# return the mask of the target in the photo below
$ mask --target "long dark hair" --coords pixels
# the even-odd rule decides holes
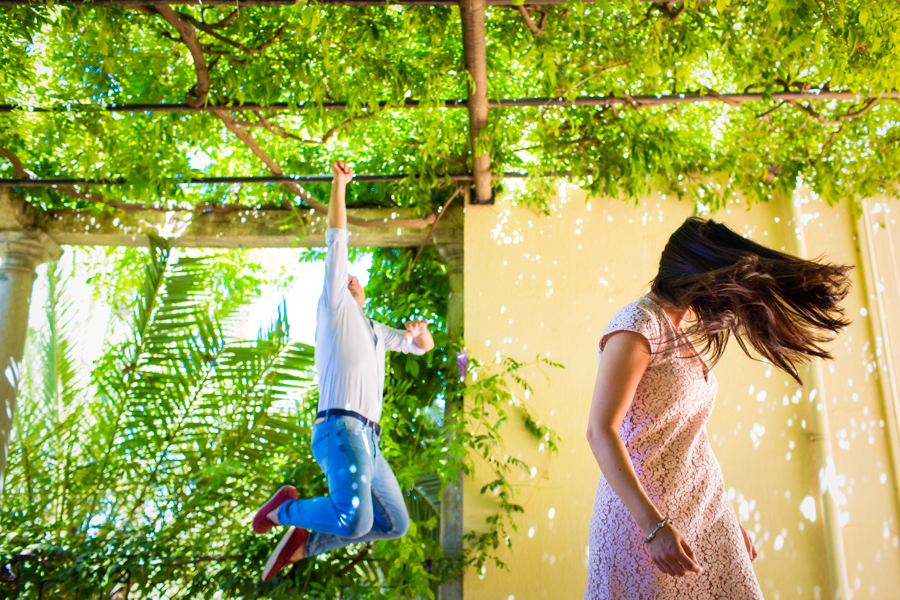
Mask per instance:
[[[821,346],[850,324],[840,304],[849,292],[850,284],[848,273],[852,267],[813,260],[806,260],[765,247],[741,236],[721,223],[691,216],[671,236],[661,256],[658,274],[652,282],[651,290],[657,297],[679,308],[692,310],[695,316],[684,330],[684,335],[701,343],[700,351],[713,365],[721,358],[730,335],[734,335],[743,351],[752,358],[751,347],[762,357],[801,383],[798,367],[813,357],[831,359],[832,355]]]

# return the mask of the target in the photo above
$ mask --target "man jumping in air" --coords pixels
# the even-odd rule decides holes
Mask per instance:
[[[350,544],[401,537],[408,531],[409,519],[401,490],[391,469],[379,449],[386,349],[421,355],[435,347],[426,322],[414,321],[406,323],[406,331],[398,330],[368,318],[362,310],[365,300],[364,289],[356,278],[348,274],[348,233],[344,190],[354,174],[345,162],[335,161],[331,167],[333,179],[327,217],[325,275],[325,284],[318,306],[315,357],[320,399],[312,431],[312,450],[315,459],[325,473],[330,495],[300,500],[296,488],[285,485],[259,509],[253,521],[255,533],[264,533],[276,525],[290,526],[265,564],[262,578],[265,583],[285,567],[302,559]]]

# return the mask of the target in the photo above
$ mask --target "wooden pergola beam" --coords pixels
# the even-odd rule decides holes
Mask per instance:
[[[473,193],[470,201],[474,204],[489,204],[493,202],[490,154],[479,150],[479,137],[488,124],[489,107],[487,93],[487,63],[485,17],[485,0],[459,0],[459,4],[465,64],[469,75],[467,105],[469,116],[469,136],[472,159]]]
[[[284,248],[325,246],[326,214],[309,209],[277,209],[200,213],[145,211],[118,212],[96,215],[87,210],[66,209],[42,214],[34,223],[60,245],[111,246],[148,246],[146,232],[153,232],[170,238],[172,246],[199,248]],[[433,241],[429,239],[429,227],[418,228],[393,226],[358,228],[350,225],[350,245],[354,247],[417,247]],[[349,209],[347,214],[369,220],[383,220],[388,224],[392,219],[405,218],[413,219],[418,216],[413,209]]]

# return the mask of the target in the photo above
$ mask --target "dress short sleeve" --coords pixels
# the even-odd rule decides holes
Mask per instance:
[[[653,301],[648,298],[642,298],[618,310],[612,318],[604,330],[599,345],[599,351],[601,355],[606,343],[613,334],[622,331],[628,331],[640,334],[649,342],[651,352],[654,356],[651,360],[651,365],[655,364],[660,356],[659,352],[665,340],[660,315],[661,310],[653,305]]]

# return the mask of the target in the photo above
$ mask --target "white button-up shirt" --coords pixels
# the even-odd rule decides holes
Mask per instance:
[[[349,230],[333,228],[326,231],[325,285],[318,304],[315,355],[320,397],[318,411],[335,408],[354,411],[376,422],[380,419],[382,411],[386,350],[422,355],[425,351],[417,346],[413,339],[404,337],[405,331],[393,328],[368,318],[348,290],[348,250]]]

